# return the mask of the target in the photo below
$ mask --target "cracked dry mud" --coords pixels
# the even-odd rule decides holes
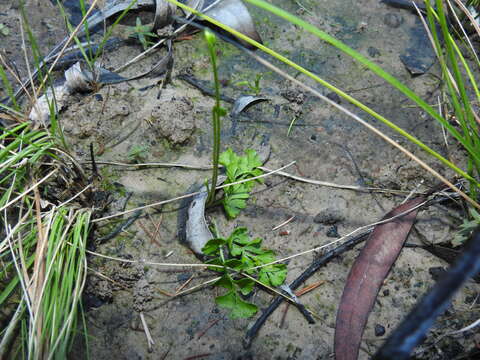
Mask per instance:
[[[301,301],[319,315],[316,324],[310,326],[295,308],[290,307],[281,328],[284,304],[270,317],[250,349],[242,348],[242,340],[252,320],[232,320],[213,303],[219,289],[209,287],[170,301],[166,293],[173,293],[191,277],[190,287],[208,279],[210,274],[189,269],[167,268],[145,264],[125,264],[91,256],[89,267],[106,277],[101,279],[92,271],[85,292],[85,303],[90,357],[97,359],[163,359],[207,358],[213,359],[330,359],[333,351],[333,336],[337,306],[349,268],[358,252],[358,247],[330,263],[309,280],[307,285],[325,279],[323,286],[301,297]],[[67,142],[80,160],[89,161],[89,143],[93,144],[105,186],[113,193],[114,200],[108,212],[113,214],[122,208],[129,194],[127,209],[181,195],[194,183],[202,183],[209,175],[208,171],[164,167],[143,169],[101,165],[101,161],[127,162],[136,161],[129,154],[141,145],[141,162],[171,162],[198,165],[209,165],[212,143],[210,118],[213,101],[175,76],[187,72],[199,79],[211,81],[210,64],[203,38],[197,34],[192,40],[175,43],[172,81],[161,91],[156,79],[146,79],[105,87],[92,94],[77,95],[60,115]],[[235,119],[226,116],[222,125],[222,149],[231,146],[238,152],[257,142],[269,142],[272,152],[267,167],[272,169],[296,161],[287,171],[304,177],[341,184],[366,184],[384,188],[412,190],[424,179],[423,189],[436,183],[428,174],[398,151],[341,113],[268,71],[231,46],[220,43],[218,53],[222,92],[232,97],[239,97],[247,89],[234,86],[236,82],[263,74],[260,94],[272,100],[257,104]],[[329,243],[337,234],[342,236],[356,228],[376,221],[403,199],[399,196],[362,193],[307,184],[273,175],[256,188],[246,210],[235,221],[228,221],[218,209],[208,213],[225,236],[236,226],[248,226],[250,234],[264,238],[264,243],[282,257]],[[444,154],[445,148],[440,127],[383,82],[350,59],[311,35],[262,11],[250,7],[260,33],[267,44],[343,89]],[[389,8],[375,0],[357,1],[303,1],[304,11],[293,1],[283,0],[279,5],[342,40],[392,73],[430,102],[436,99],[437,82],[428,74],[413,79],[398,57],[409,47],[411,28],[421,26],[417,17],[406,11]],[[422,294],[434,283],[429,269],[448,265],[423,250],[405,248],[387,278],[372,312],[363,338],[360,359],[369,358]],[[111,256],[168,263],[198,263],[197,258],[177,240],[177,203],[144,211],[137,222],[113,239],[96,245],[97,252]],[[437,351],[429,345],[439,336],[476,320],[478,286],[470,282],[455,298],[452,306],[437,323],[418,357],[424,359],[440,359]],[[420,213],[415,232],[410,235],[409,242],[419,242],[420,237],[434,243],[450,239],[459,220],[451,208],[432,207]],[[47,49],[63,36],[60,19],[36,13],[27,6],[33,25]],[[447,337],[437,344],[444,354],[459,354],[475,346],[473,336]],[[117,68],[140,51],[141,46],[124,46],[103,58],[107,68]],[[288,282],[296,278],[317,254],[312,253],[290,260]],[[125,76],[142,72],[162,56],[163,51],[127,69]],[[19,25],[10,20],[19,9],[0,3],[0,21],[12,27]],[[268,305],[272,295],[257,289],[250,299],[262,309]],[[10,53],[22,65],[19,38],[6,37]],[[402,138],[369,119],[421,158],[433,162]],[[86,348],[80,335],[71,358],[86,358]],[[141,311],[155,344],[149,349],[140,316]],[[106,234],[115,226],[105,222],[97,230],[98,237]],[[452,142],[449,149],[455,160],[463,157]],[[280,230],[271,229],[292,216],[294,220]],[[449,178],[453,175],[434,162],[433,167]],[[296,121],[288,137],[287,130],[294,117]],[[428,72],[438,74],[438,66],[434,65]],[[339,101],[325,89],[319,91]],[[300,76],[300,80],[315,86],[311,81]]]

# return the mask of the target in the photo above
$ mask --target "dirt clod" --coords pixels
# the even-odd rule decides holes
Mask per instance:
[[[158,130],[160,135],[170,141],[172,145],[178,145],[186,143],[190,138],[194,132],[195,128],[195,115],[193,103],[188,98],[183,96],[179,97],[172,96],[171,98],[165,98],[157,105],[153,109],[151,114],[153,123]]]

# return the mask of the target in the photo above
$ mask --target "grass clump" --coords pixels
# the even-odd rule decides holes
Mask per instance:
[[[26,122],[11,128],[1,128],[0,143],[0,186],[2,193],[0,200],[0,221],[6,225],[1,231],[0,252],[0,259],[2,266],[0,273],[0,305],[7,313],[14,312],[9,321],[2,319],[2,329],[0,347],[0,357],[50,358],[61,359],[66,357],[73,341],[77,325],[80,299],[86,277],[86,243],[90,227],[90,210],[42,204],[48,198],[49,186],[56,186],[55,180],[58,169],[65,166],[55,153],[56,140],[44,130],[32,130]],[[56,164],[51,167],[48,163]]]

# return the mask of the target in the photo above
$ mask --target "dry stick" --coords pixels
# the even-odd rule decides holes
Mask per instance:
[[[1,206],[0,211],[2,211],[7,208],[14,203],[20,199],[28,193],[34,189],[36,189],[39,185],[45,181],[55,173],[57,172],[57,169],[55,169],[49,173],[43,178],[39,181],[23,192],[18,196],[12,200],[10,201],[2,207]]]
[[[373,231],[373,227],[363,233],[358,235],[332,250],[328,252],[323,256],[315,261],[295,280],[288,286],[293,290],[294,290],[310,277],[321,267],[327,264],[330,260],[352,248],[356,245],[365,240],[368,235]],[[249,348],[253,340],[261,327],[273,312],[283,301],[283,297],[277,296],[272,302],[267,309],[264,310],[262,314],[251,328],[247,332],[244,341],[244,347]]]
[[[276,171],[277,175],[285,177],[302,182],[317,185],[350,190],[366,192],[374,192],[394,194],[398,194],[402,195],[410,192],[400,190],[386,189],[371,187],[366,187],[351,185],[343,185],[325,181],[317,180],[295,175],[281,171]],[[102,161],[96,161],[96,164],[138,168],[143,167],[175,167],[198,170],[211,170],[213,166],[209,165],[202,166],[200,165],[193,165],[181,163],[148,163],[132,164],[116,162]],[[273,170],[260,165],[259,169],[269,172]],[[90,164],[92,161],[84,161],[83,164]]]
[[[176,291],[175,289],[175,295],[176,295],[182,291],[193,279],[194,278],[194,274],[192,274],[189,279],[184,282]]]
[[[146,163],[132,164],[116,162],[104,161],[99,161],[95,160],[96,164],[121,166],[138,168],[145,167],[177,167],[190,169],[203,170],[211,170],[214,166],[199,166],[187,164],[179,163]],[[92,161],[83,161],[82,164],[90,164]]]
[[[87,266],[87,268],[86,269],[91,272],[95,275],[114,284],[115,285],[120,287],[124,289],[125,290],[130,291],[130,289],[128,287],[121,283],[114,280],[98,271],[91,268]]]
[[[427,204],[429,200],[426,200],[416,206],[409,209],[401,213],[386,219],[379,220],[379,221],[362,226],[355,229],[349,233],[341,237],[326,244],[307,250],[273,261],[269,263],[249,268],[246,270],[252,270],[264,267],[278,263],[281,263],[296,257],[304,255],[313,252],[318,251],[346,239],[361,231],[367,231],[375,226],[389,222],[402,217],[419,208]]]
[[[367,192],[376,192],[394,194],[404,194],[409,192],[399,190],[385,189],[378,188],[372,187],[366,187],[351,185],[344,185],[323,181],[310,179],[303,177],[287,173],[288,172],[278,171],[277,174],[278,175],[293,179],[298,181],[316,185],[324,186],[342,189]],[[258,168],[264,171],[270,171],[272,170],[262,166]]]
[[[154,262],[143,260],[134,260],[115,257],[102,254],[88,250],[84,250],[89,254],[103,258],[116,261],[134,264],[142,264],[156,266],[161,266],[184,267],[201,267],[205,268],[210,267],[215,267],[220,269],[224,269],[224,266],[218,265],[198,263],[193,263],[189,264],[183,263],[162,263]],[[67,242],[68,245],[73,245],[69,242]]]
[[[285,322],[286,316],[290,306],[290,303],[286,303],[284,311],[282,315],[281,320],[279,326],[280,329],[282,329]]]
[[[149,54],[159,46],[170,38],[164,38],[159,41],[151,47],[146,50],[135,57],[123,65],[115,69],[113,72],[117,73],[122,71],[135,62]],[[172,35],[177,35],[187,28],[189,26],[189,22],[188,22],[178,27],[180,28],[175,29]],[[208,6],[201,10],[202,12],[206,12],[218,4],[219,0],[212,3]],[[194,10],[199,5],[200,1],[193,5]]]
[[[168,301],[175,298],[186,294],[194,291],[202,287],[212,284],[222,278],[220,277],[216,277],[212,279],[198,285],[192,287],[188,289],[182,291],[178,293],[171,297]]]
[[[24,91],[26,95],[33,104],[34,100],[28,92],[28,91],[24,84],[18,75],[17,72],[12,69],[7,63],[1,54],[0,55],[0,60],[2,64],[8,71],[15,80],[20,86],[20,88]],[[22,113],[16,111],[12,111],[12,109],[8,110],[23,118],[26,116]]]
[[[291,222],[295,217],[296,216],[292,216],[280,224],[272,228],[272,232],[273,231],[277,230]]]
[[[72,197],[59,205],[58,204],[58,208],[62,207],[75,199],[87,190],[93,186],[92,184],[88,184],[87,186]]]
[[[318,318],[319,316],[312,311],[307,309],[304,305],[296,301],[296,299],[292,296],[290,294],[286,295],[270,286],[263,283],[259,280],[248,274],[244,272],[240,272],[240,276],[241,275],[248,278],[260,286],[267,289],[288,301],[298,308],[302,315],[305,317],[309,324],[314,324],[315,322],[312,316],[313,314]],[[287,293],[284,289],[283,292]]]
[[[87,177],[83,170],[83,168],[79,162],[71,155],[69,153],[57,148],[53,148],[54,151],[56,151],[70,159],[70,160],[80,174],[82,178],[82,179],[87,180]]]
[[[299,297],[315,289],[319,286],[326,282],[326,280],[321,280],[317,282],[305,287],[302,289],[298,291],[294,292],[295,296]],[[290,306],[290,302],[289,301],[286,305],[285,309],[280,322],[279,328],[283,328],[283,324],[284,324],[287,313]]]
[[[211,321],[197,336],[197,340],[201,338],[207,331],[221,320],[219,317],[218,319]]]
[[[135,213],[117,226],[109,233],[106,235],[99,238],[97,238],[97,242],[102,243],[111,239],[112,239],[132,225],[141,215],[142,211],[138,209]]]
[[[469,20],[471,25],[474,27],[477,33],[477,36],[480,36],[480,28],[477,22],[477,21],[471,13],[463,3],[459,0],[454,0],[456,4],[460,7]],[[452,9],[451,13],[454,17],[456,21],[460,26],[465,36],[466,40],[468,43],[477,62],[477,63],[480,61],[477,55],[477,53],[471,42],[470,38],[467,35],[465,31],[463,26],[461,24],[456,13],[453,9],[453,7],[450,2],[451,1],[447,1],[448,5]]]
[[[480,271],[480,229],[477,228],[466,245],[462,254],[457,259],[447,272],[423,297],[415,306],[402,322],[392,333],[372,359],[379,360],[392,359],[405,360],[410,358],[410,354],[414,348],[424,340],[426,333],[437,317],[443,313],[450,303],[451,298],[461,287],[466,280],[476,274]]]
[[[35,211],[37,223],[37,231],[38,237],[36,246],[33,273],[33,281],[29,289],[29,295],[32,300],[32,307],[36,321],[35,332],[35,340],[37,344],[37,350],[36,354],[41,358],[43,357],[44,345],[42,332],[43,324],[43,315],[40,311],[42,301],[41,290],[42,285],[45,279],[45,253],[47,249],[47,244],[48,240],[44,231],[45,230],[40,216],[41,211],[40,202],[40,195],[37,187],[34,188],[35,204]]]
[[[140,312],[140,316],[141,320],[145,333],[147,339],[148,349],[150,352],[152,349],[152,345],[156,344],[155,343],[150,333],[149,329],[145,320],[143,312]]]
[[[143,206],[128,210],[104,217],[93,220],[90,222],[94,223],[98,222],[123,215],[135,211],[157,206],[187,198],[192,197],[201,193],[199,190],[198,192],[194,192],[170,199],[158,202]],[[296,162],[292,160],[292,162],[276,170],[261,175],[236,182],[223,185],[215,187],[217,190],[220,189],[231,186],[251,181],[271,175],[280,171],[294,164]]]
[[[161,245],[156,239],[156,235],[152,234],[150,231],[140,219],[138,222],[138,223],[140,227],[147,235],[150,239],[152,243],[154,243],[159,246],[161,246]]]
[[[175,295],[173,294],[172,294],[166,291],[159,288],[155,288],[157,291],[164,295],[169,297],[173,297]]]
[[[155,229],[154,235],[154,239],[156,239],[160,232],[160,228],[162,224],[162,217],[161,215],[158,223],[156,226],[151,216],[148,212],[147,214],[148,216],[153,225],[154,225]],[[159,245],[160,247],[161,245],[158,241]]]

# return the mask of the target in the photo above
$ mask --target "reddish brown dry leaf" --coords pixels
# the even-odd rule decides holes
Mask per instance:
[[[357,359],[362,335],[370,312],[374,304],[378,292],[385,278],[400,252],[416,217],[418,210],[413,210],[406,215],[389,222],[376,226],[353,265],[347,279],[337,315],[334,344],[336,360],[348,360]],[[415,207],[424,201],[424,197],[418,197],[399,206],[387,214],[384,219],[390,218],[405,212]]]

